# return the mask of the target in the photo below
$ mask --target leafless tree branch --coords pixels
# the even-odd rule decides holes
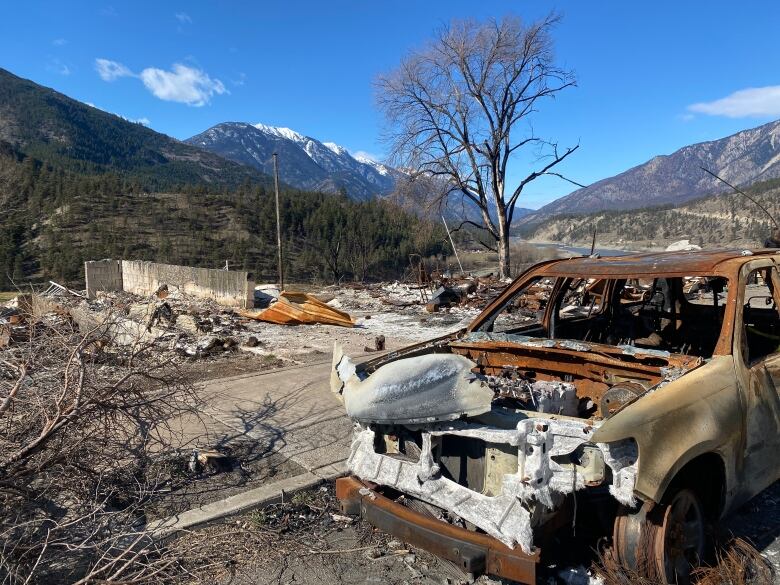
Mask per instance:
[[[477,216],[496,244],[502,276],[509,275],[509,231],[514,209],[525,185],[543,175],[565,178],[550,170],[578,149],[578,144],[558,156],[557,147],[540,139],[531,130],[523,134],[522,125],[536,110],[539,103],[576,84],[573,74],[555,64],[551,31],[560,18],[552,14],[538,22],[526,23],[513,17],[479,23],[472,20],[455,21],[440,31],[426,48],[409,54],[394,71],[379,78],[377,83],[379,104],[385,114],[389,128],[387,136],[393,160],[398,166],[447,185],[436,190],[435,198],[442,202],[457,194],[473,204],[470,220]],[[550,146],[554,160],[526,177],[505,198],[508,167],[513,156],[533,145]]]
[[[152,472],[154,458],[171,449],[177,433],[168,421],[184,413],[192,414],[196,398],[187,378],[166,355],[142,340],[124,345],[108,343],[118,321],[112,314],[85,334],[62,316],[38,318],[27,315],[27,336],[5,349],[0,368],[0,498],[0,582],[7,584],[63,582],[80,583],[154,583],[179,561],[151,540],[139,518],[143,518],[146,503],[154,498],[166,481]]]

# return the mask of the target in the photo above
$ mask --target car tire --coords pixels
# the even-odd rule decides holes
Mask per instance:
[[[621,565],[640,576],[671,584],[684,585],[690,583],[693,569],[701,563],[706,547],[705,517],[699,497],[691,489],[680,489],[673,492],[659,505],[646,504],[637,510],[621,509],[616,519],[613,532],[613,545],[616,558]]]

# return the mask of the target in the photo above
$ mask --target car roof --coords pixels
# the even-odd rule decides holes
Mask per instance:
[[[537,273],[561,276],[572,275],[587,277],[597,277],[681,274],[686,275],[722,274],[733,273],[743,264],[762,256],[780,255],[780,250],[772,249],[753,250],[747,251],[743,249],[723,249],[719,250],[661,252],[645,253],[595,258],[585,256],[549,262],[539,268]]]

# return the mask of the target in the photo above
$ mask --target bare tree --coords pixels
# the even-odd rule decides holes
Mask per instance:
[[[444,187],[435,198],[440,205],[455,193],[475,206],[481,219],[481,225],[467,217],[461,225],[472,224],[486,231],[488,242],[484,245],[498,253],[500,274],[505,277],[510,273],[509,234],[515,207],[525,187],[540,176],[552,175],[568,180],[553,169],[577,149],[579,144],[560,151],[557,144],[537,137],[527,122],[542,100],[576,84],[572,73],[555,65],[550,32],[559,19],[555,14],[527,25],[515,17],[479,23],[472,20],[456,21],[441,30],[427,48],[408,54],[396,70],[378,79],[378,99],[389,125],[388,137],[394,162],[413,170],[413,175]],[[530,150],[536,152],[537,167],[516,184],[506,185],[508,167],[513,157]]]

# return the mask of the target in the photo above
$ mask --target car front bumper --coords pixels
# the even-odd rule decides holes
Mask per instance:
[[[336,484],[336,493],[344,513],[360,515],[372,525],[406,542],[453,562],[465,572],[477,576],[485,573],[497,577],[501,577],[528,584],[536,582],[536,568],[539,561],[540,551],[537,547],[532,554],[524,553],[520,547],[510,548],[491,536],[467,530],[417,512],[384,496],[376,489],[353,476],[337,479]]]

